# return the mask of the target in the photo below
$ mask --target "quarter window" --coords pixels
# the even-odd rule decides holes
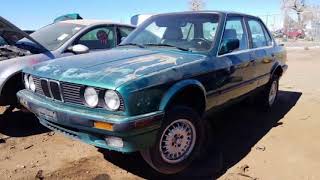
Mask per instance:
[[[271,38],[268,40],[265,35],[266,30],[264,30],[263,25],[262,27],[261,23],[256,20],[249,20],[248,23],[251,34],[252,42],[253,49],[254,48],[264,47],[267,46],[271,44]]]
[[[107,49],[115,47],[115,40],[114,27],[110,27],[102,27],[94,29],[90,31],[84,35],[79,39],[78,44],[81,44],[87,46],[90,50],[99,49]]]

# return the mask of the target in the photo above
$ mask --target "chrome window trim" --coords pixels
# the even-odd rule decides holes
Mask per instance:
[[[276,44],[272,36],[271,37],[272,41],[271,45],[267,46],[264,46],[256,48],[250,48],[249,35],[249,31],[246,23],[245,16],[240,17],[244,23],[245,27],[244,28],[247,34],[247,37],[248,49],[241,50],[225,54],[221,55],[219,55],[219,52],[220,46],[222,42],[223,37],[226,26],[227,21],[228,17],[228,13],[225,17],[225,23],[224,21],[223,31],[221,35],[219,44],[218,49],[216,55],[216,57],[223,57],[229,55],[234,55],[243,53],[251,51],[258,50],[266,49],[275,47]],[[265,25],[260,22],[259,23],[265,30],[270,36],[268,29],[266,29]],[[255,20],[254,18],[253,20]]]
[[[265,49],[272,48],[275,46],[271,45],[273,46],[266,46],[257,48],[249,49],[242,50],[238,51],[236,51],[222,55],[216,56],[219,57],[223,57],[228,55],[232,55],[239,54],[252,51],[256,50],[260,50]]]

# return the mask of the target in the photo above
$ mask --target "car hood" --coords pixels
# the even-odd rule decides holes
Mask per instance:
[[[188,63],[192,63],[198,60],[205,59],[204,55],[189,53],[182,53],[174,51],[155,50],[145,49],[138,49],[134,48],[130,49],[124,48],[118,48],[106,51],[62,58],[54,61],[50,61],[36,65],[32,68],[24,70],[26,73],[30,73],[36,76],[68,82],[93,86],[111,89],[114,89],[123,84],[129,81],[152,74],[159,73],[165,70],[170,69],[177,68]]]
[[[2,17],[0,15],[0,35],[9,45],[13,45],[18,41],[24,38],[26,38],[38,45],[39,47],[44,48],[41,44],[31,37],[28,34],[17,27]]]

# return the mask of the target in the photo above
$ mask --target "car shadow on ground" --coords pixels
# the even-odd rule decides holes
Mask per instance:
[[[20,111],[15,111],[11,112],[4,112],[4,113],[0,115],[0,134],[11,137],[24,137],[49,132],[50,130],[41,125],[36,117],[31,113],[27,113]]]
[[[196,161],[187,169],[183,172],[179,174],[171,176],[164,176],[156,172],[147,165],[143,160],[139,153],[125,154],[99,149],[100,152],[104,155],[105,159],[117,166],[131,173],[143,178],[148,179],[215,179],[221,176],[230,168],[246,156],[257,143],[262,138],[273,128],[281,128],[278,126],[285,126],[286,122],[279,122],[296,104],[303,93],[298,92],[280,91],[279,94],[279,98],[274,108],[268,112],[260,110],[252,106],[242,103],[229,107],[223,111],[212,114],[207,118],[210,120],[214,120],[212,124],[212,131],[213,133],[210,146],[207,148],[207,152],[203,154],[202,158]]]

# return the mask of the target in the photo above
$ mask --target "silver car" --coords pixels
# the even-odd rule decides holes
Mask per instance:
[[[26,67],[45,61],[57,58],[96,51],[109,49],[118,45],[122,39],[126,37],[135,27],[130,25],[97,20],[69,20],[48,25],[29,35],[18,28],[0,16],[0,105],[2,106],[11,105],[11,108],[17,106],[16,92],[23,88],[22,81],[21,70]]]

